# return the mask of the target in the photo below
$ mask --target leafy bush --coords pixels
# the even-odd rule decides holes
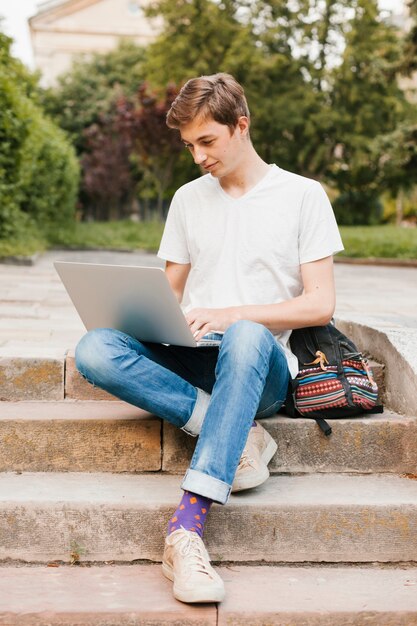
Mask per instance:
[[[372,194],[364,192],[352,190],[341,194],[333,201],[333,206],[337,222],[341,225],[351,226],[362,225],[372,225],[380,223],[383,209],[380,199]]]
[[[33,108],[32,125],[29,135],[22,149],[22,160],[20,170],[20,183],[23,196],[21,206],[22,211],[28,214],[47,235],[50,230],[54,228],[73,225],[75,220],[76,199],[78,191],[79,168],[75,153],[63,133],[50,121]]]
[[[18,61],[9,56],[11,39],[0,33],[0,141],[2,148],[0,155],[0,239],[8,239],[19,240],[19,237],[34,238],[38,241],[56,225],[68,225],[74,223],[76,197],[78,186],[79,169],[74,151],[63,132],[44,116],[36,101],[33,79]]]

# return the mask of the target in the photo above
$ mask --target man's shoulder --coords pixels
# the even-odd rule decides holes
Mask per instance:
[[[278,167],[276,165],[277,171],[277,176],[276,178],[278,182],[278,173],[279,175],[280,182],[284,182],[290,185],[294,185],[294,189],[303,190],[312,189],[322,187],[319,181],[307,177]]]
[[[176,198],[184,198],[197,192],[206,191],[213,187],[213,179],[210,174],[206,174],[190,181],[179,187],[175,194]]]

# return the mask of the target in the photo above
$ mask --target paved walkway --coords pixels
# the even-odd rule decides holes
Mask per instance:
[[[60,355],[69,348],[73,348],[85,330],[52,264],[54,260],[67,260],[134,265],[160,266],[164,265],[155,255],[143,253],[53,251],[45,254],[39,258],[34,266],[29,267],[0,265],[0,356],[50,356]],[[361,321],[378,328],[403,330],[406,335],[417,342],[417,268],[411,268],[338,264],[335,268],[337,291],[337,302],[336,317],[356,321]]]

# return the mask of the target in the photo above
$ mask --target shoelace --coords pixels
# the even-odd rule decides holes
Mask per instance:
[[[181,545],[179,549],[181,555],[188,558],[190,566],[198,572],[211,576],[211,573],[207,564],[207,558],[202,548],[200,537],[195,533],[191,531],[187,531],[182,527],[186,534],[185,536],[179,536],[175,543],[181,542]]]
[[[253,467],[255,462],[255,460],[251,457],[246,449],[244,449],[242,454],[238,465],[238,469],[243,469],[247,467]]]

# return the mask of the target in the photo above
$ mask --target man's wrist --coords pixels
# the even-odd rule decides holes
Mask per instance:
[[[244,319],[243,310],[242,312],[243,307],[235,306],[237,307],[231,307],[231,316],[233,320],[233,323],[241,320]]]

